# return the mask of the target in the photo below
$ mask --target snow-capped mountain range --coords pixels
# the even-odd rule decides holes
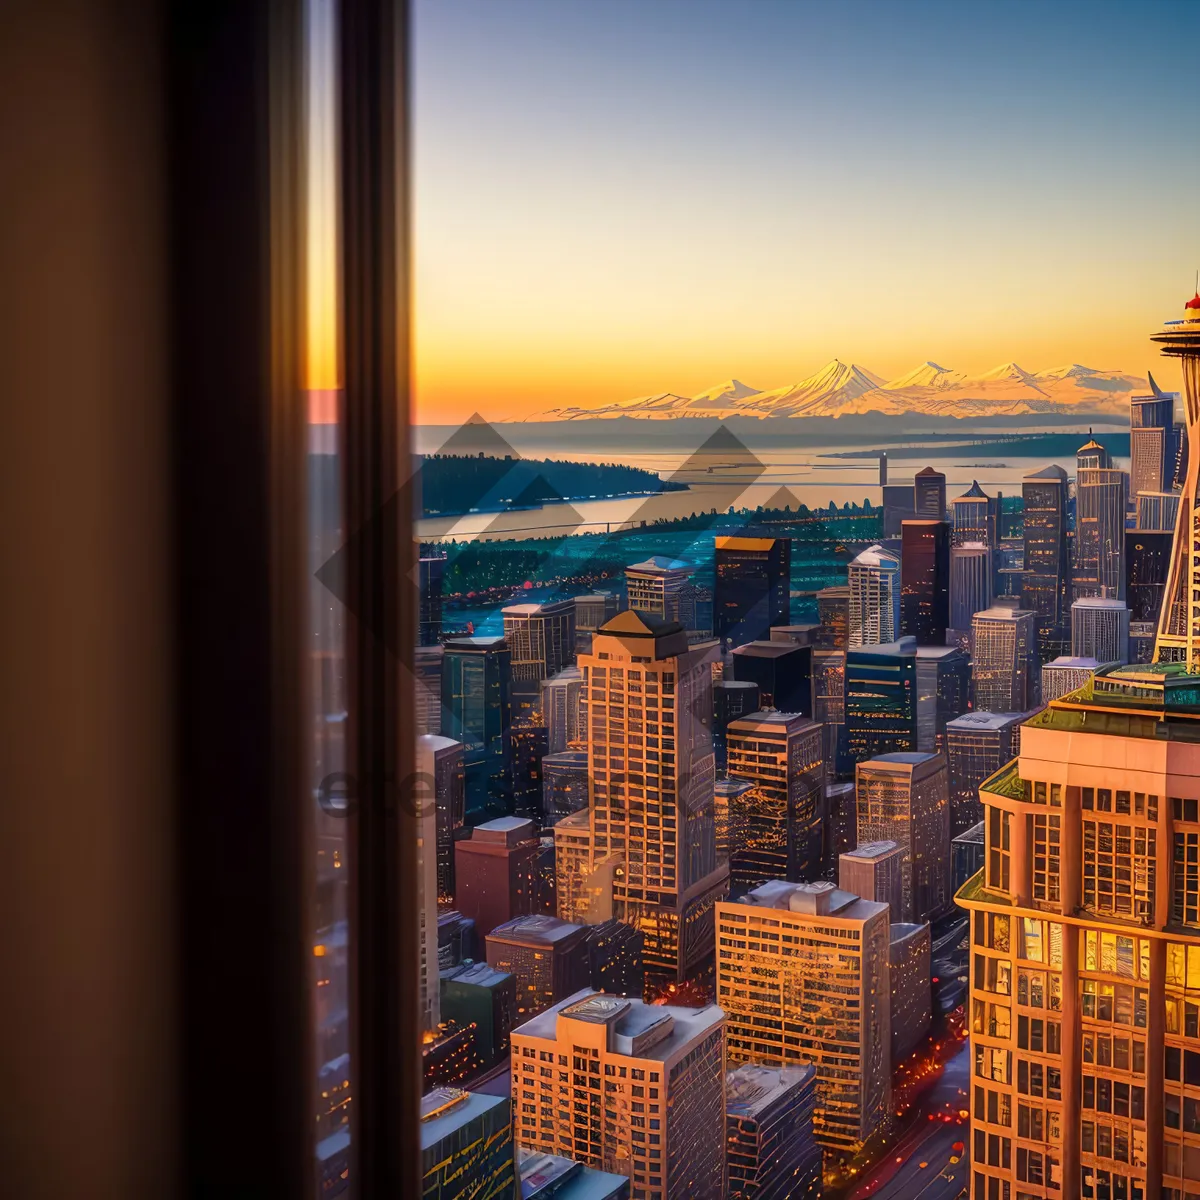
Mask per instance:
[[[808,378],[769,390],[758,390],[734,378],[693,396],[663,393],[588,408],[559,407],[530,418],[535,421],[618,418],[665,419],[684,417],[829,417],[876,412],[895,415],[910,412],[956,417],[1079,412],[1128,413],[1129,394],[1149,389],[1146,378],[1073,364],[1033,373],[1011,362],[974,376],[957,372],[930,361],[888,382],[860,365],[833,360]]]

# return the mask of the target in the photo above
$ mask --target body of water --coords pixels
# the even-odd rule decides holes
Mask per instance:
[[[883,502],[877,459],[823,457],[840,451],[861,449],[861,445],[830,444],[801,449],[767,447],[753,452],[762,465],[761,472],[743,460],[722,462],[720,455],[705,456],[701,464],[686,453],[634,453],[599,443],[587,450],[548,451],[544,446],[529,449],[529,454],[576,461],[618,461],[657,472],[663,479],[678,476],[690,484],[689,490],[644,497],[585,500],[522,511],[424,519],[418,524],[422,540],[566,536],[573,532],[597,531],[664,518],[677,518],[712,509],[786,505],[778,493],[787,492],[811,508],[868,500],[875,506]],[[889,483],[908,483],[916,472],[929,464],[946,475],[948,500],[965,492],[976,478],[987,493],[1019,494],[1023,476],[1046,465],[1046,458],[1000,456],[995,449],[964,447],[961,456],[890,458]],[[1058,460],[1069,476],[1074,476],[1074,457]],[[1114,465],[1128,469],[1128,459],[1114,458]],[[521,454],[526,451],[513,439]]]

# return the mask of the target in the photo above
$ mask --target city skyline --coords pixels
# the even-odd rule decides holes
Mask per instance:
[[[927,359],[973,374],[1010,359],[1034,371],[1073,362],[1142,376],[1158,359],[1144,336],[1189,284],[1200,244],[1190,199],[1200,181],[1200,166],[1172,145],[1168,113],[1190,111],[1188,54],[1200,16],[1178,4],[1090,6],[1084,22],[1073,7],[908,5],[825,8],[764,4],[736,23],[716,4],[484,5],[418,3],[415,30],[415,377],[418,421],[450,425],[480,411],[490,419],[522,419],[558,405],[612,403],[663,390],[690,395],[732,376],[766,389],[806,375],[835,356],[893,379]],[[1163,363],[1160,384],[1178,387],[1175,371]],[[313,373],[314,388],[336,381]]]

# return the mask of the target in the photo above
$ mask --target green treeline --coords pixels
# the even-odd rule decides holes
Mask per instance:
[[[476,509],[490,511],[538,506],[562,500],[580,500],[669,491],[684,490],[683,485],[662,481],[655,472],[627,465],[607,463],[582,463],[550,459],[534,460],[477,456],[434,455],[420,459],[419,476],[423,515],[427,516],[460,515]]]

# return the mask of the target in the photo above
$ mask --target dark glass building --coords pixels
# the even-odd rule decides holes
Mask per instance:
[[[544,825],[550,827],[571,813],[584,810],[588,808],[587,750],[566,750],[562,752],[544,755],[541,762],[542,784],[542,808]]]
[[[928,465],[916,474],[914,481],[914,514],[917,519],[941,521],[945,519],[946,509],[946,476]]]
[[[966,712],[970,706],[971,662],[967,654],[957,646],[919,646],[917,650],[918,718],[918,751],[935,752],[943,749],[947,723]]]
[[[945,520],[917,519],[903,522],[901,556],[901,636],[915,636],[918,645],[944,645],[949,619],[950,531]]]
[[[790,577],[791,543],[787,538],[720,536],[715,538],[714,634],[737,647],[753,641],[769,639],[771,626],[781,626],[790,624]]]
[[[468,1092],[454,1087],[438,1087],[421,1099],[421,1138],[423,1173],[423,1196],[447,1200],[501,1200],[511,1200],[515,1193],[516,1181],[510,1098]]]
[[[1173,533],[1132,530],[1125,533],[1127,582],[1126,597],[1130,610],[1130,622],[1153,622],[1157,624],[1163,600],[1171,558]]]
[[[952,836],[959,836],[983,818],[983,807],[979,797],[979,785],[1017,755],[1019,747],[1019,726],[1027,714],[978,711],[965,714],[949,722],[946,728],[946,752],[948,761]]]
[[[818,648],[829,650],[844,650],[848,643],[850,590],[848,585],[835,585],[818,591],[817,596],[819,629],[816,644]]]
[[[463,744],[466,793],[465,824],[476,825],[493,817],[511,815],[513,808],[510,684],[510,652],[503,637],[468,637],[446,641],[442,675],[443,734]]]
[[[729,723],[760,710],[760,690],[758,684],[748,679],[730,679],[717,682],[713,686],[714,715],[712,732],[716,769],[724,770],[727,763],[727,749],[726,733]]]
[[[726,1078],[726,1135],[729,1178],[727,1196],[729,1200],[817,1200],[822,1194],[822,1150],[813,1137],[813,1120],[816,1098],[816,1065],[808,1061],[800,1065],[784,1067],[745,1064],[728,1071]]]
[[[548,751],[548,730],[544,724],[513,725],[510,734],[512,743],[513,815],[532,819],[538,828],[546,823],[543,808],[543,791],[542,762]]]
[[[733,672],[735,680],[756,683],[759,689],[760,707],[775,709],[812,716],[812,648],[791,642],[773,641],[755,641],[735,648],[732,657]]]
[[[442,622],[442,602],[444,570],[446,563],[446,556],[429,556],[419,558],[418,568],[419,588],[419,646],[432,646],[438,643]]]
[[[886,753],[917,750],[918,740],[917,717],[917,650],[915,639],[905,636],[897,642],[853,648],[847,651],[845,681],[845,707],[847,750],[851,766]]]
[[[1039,665],[1069,652],[1069,633],[1068,482],[1066,471],[1053,463],[1023,479],[1024,523],[1024,550],[1022,592],[1022,607],[1034,612]]]

